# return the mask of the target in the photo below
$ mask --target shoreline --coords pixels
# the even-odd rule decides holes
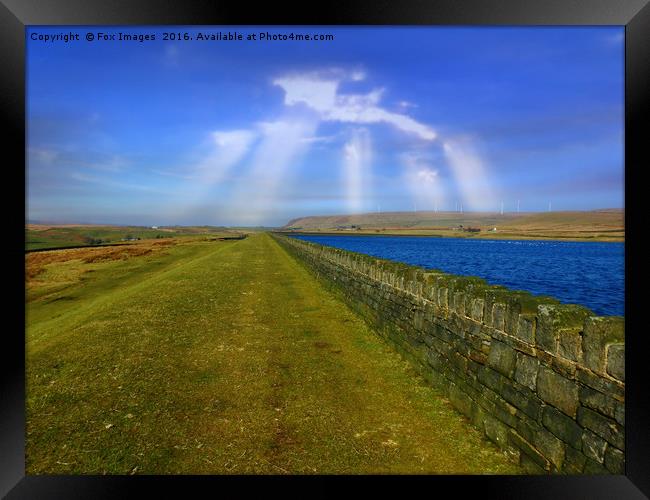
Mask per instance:
[[[510,233],[501,233],[503,237],[469,235],[457,234],[441,234],[437,233],[425,234],[408,234],[392,231],[381,232],[347,231],[272,231],[276,233],[290,235],[321,236],[358,236],[389,237],[420,237],[470,239],[474,239],[498,241],[510,240],[513,241],[528,241],[532,240],[539,241],[580,242],[617,243],[625,243],[625,238],[611,237],[612,238],[594,237],[585,237],[583,238],[571,236],[530,236],[514,235]]]

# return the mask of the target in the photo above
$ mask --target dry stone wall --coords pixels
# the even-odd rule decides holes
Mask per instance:
[[[600,474],[624,474],[625,453],[624,426],[625,418],[624,317],[598,317],[582,306],[560,304],[557,300],[490,285],[478,278],[452,275],[320,245],[275,233],[276,240],[326,284],[334,289],[411,363],[426,380],[444,392],[455,407],[489,438],[505,450],[527,470],[534,473]]]

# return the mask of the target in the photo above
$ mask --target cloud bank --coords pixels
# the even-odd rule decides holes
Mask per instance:
[[[322,77],[315,73],[282,77],[276,79],[272,82],[283,89],[285,93],[284,103],[288,106],[293,106],[302,103],[317,112],[322,120],[358,124],[387,123],[406,133],[413,134],[426,141],[432,141],[437,137],[437,133],[429,126],[418,121],[405,114],[392,112],[378,105],[383,93],[383,89],[376,89],[366,94],[343,94],[338,91],[342,78]],[[346,79],[354,81],[359,81],[365,78],[365,73],[355,72]]]

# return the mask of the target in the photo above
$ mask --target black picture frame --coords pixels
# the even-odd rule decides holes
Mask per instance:
[[[645,132],[648,128],[650,71],[650,8],[647,0],[404,0],[357,0],[345,2],[286,4],[267,2],[254,5],[245,2],[196,0],[183,2],[170,0],[0,0],[0,107],[4,124],[3,158],[8,179],[5,189],[6,244],[5,277],[8,296],[4,303],[6,315],[12,317],[3,330],[0,424],[0,494],[9,498],[100,498],[133,497],[143,494],[165,497],[188,495],[188,489],[205,486],[211,494],[222,494],[225,487],[235,487],[240,495],[252,487],[283,492],[296,481],[312,494],[335,493],[363,481],[363,489],[375,488],[385,493],[410,493],[408,486],[420,486],[425,494],[437,495],[448,489],[454,496],[475,493],[484,497],[540,499],[580,498],[597,499],[645,498],[650,495],[650,402],[644,382],[650,378],[644,345],[642,282],[643,261],[638,243],[642,235],[641,176],[650,163]],[[325,477],[147,476],[25,476],[25,394],[24,297],[17,292],[24,284],[24,256],[25,212],[19,199],[25,192],[25,133],[25,27],[37,25],[148,25],[364,25],[625,25],[626,38],[625,91],[625,127],[626,323],[626,474],[618,476],[422,476]]]

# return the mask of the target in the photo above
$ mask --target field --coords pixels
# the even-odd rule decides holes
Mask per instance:
[[[26,470],[28,474],[141,474],[490,473],[522,473],[440,395],[416,376],[404,361],[337,298],[325,289],[268,235],[260,233],[239,241],[221,241],[198,235],[140,242],[131,246],[62,250],[27,254],[26,403]]]
[[[484,238],[501,239],[546,239],[584,241],[625,241],[624,210],[612,209],[606,210],[562,212],[524,213],[469,213],[447,212],[402,212],[333,216],[317,216],[295,219],[287,223],[283,229],[304,232],[347,234],[419,235],[428,236]],[[479,228],[480,232],[465,232],[462,228]]]
[[[227,229],[222,227],[204,226],[172,226],[153,229],[149,227],[137,226],[83,225],[73,225],[59,224],[55,225],[41,224],[26,224],[26,250],[88,246],[103,244],[123,244],[129,242],[126,240],[149,239],[178,238],[200,235],[236,235],[244,232],[249,233],[250,229],[241,231],[234,228]]]

